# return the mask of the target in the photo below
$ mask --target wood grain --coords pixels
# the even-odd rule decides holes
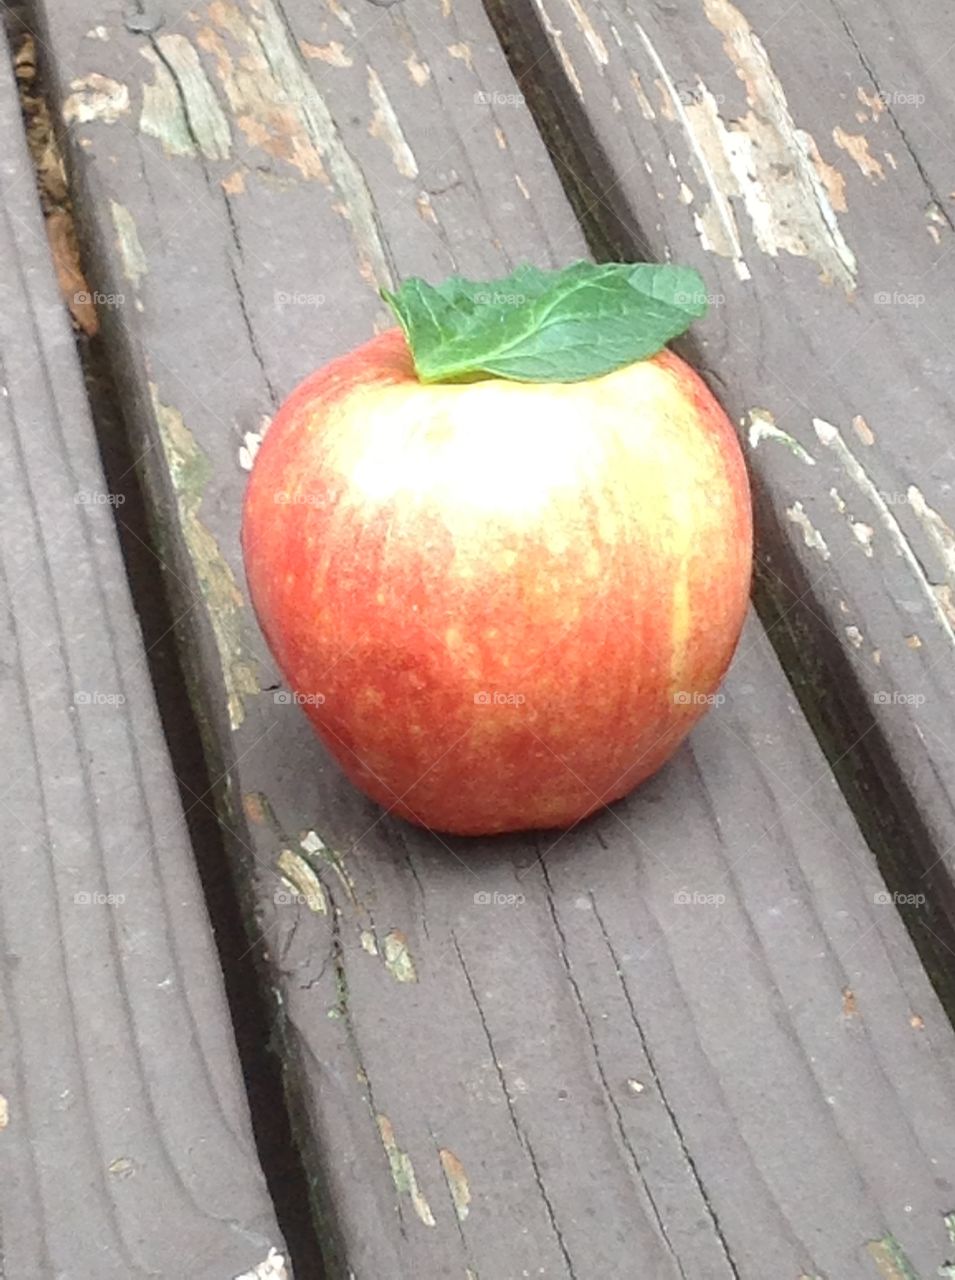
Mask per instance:
[[[214,943],[156,710],[141,635],[132,607],[66,309],[58,295],[21,130],[16,92],[6,63],[0,70],[0,484],[4,517],[0,549],[0,702],[3,706],[0,895],[0,1272],[9,1280],[79,1277],[232,1277],[249,1272],[282,1242],[255,1152]]]
[[[892,1235],[926,1276],[947,1259],[946,1214],[955,1195],[953,1037],[878,872],[757,621],[751,622],[721,702],[669,768],[636,795],[569,834],[482,842],[446,839],[402,825],[349,789],[285,694],[244,600],[237,532],[245,470],[262,419],[306,372],[387,322],[374,287],[398,275],[501,274],[516,262],[563,263],[585,253],[584,240],[482,10],[474,4],[329,7],[218,2],[178,17],[171,5],[151,38],[131,34],[106,4],[83,19],[51,4],[46,29],[96,281],[133,300],[104,316],[131,427],[137,431],[173,596],[203,594],[183,631],[211,749],[226,773],[218,802],[256,914],[300,1138],[312,1171],[331,1276],[577,1277],[727,1278],[878,1276],[868,1243]],[[114,82],[82,124],[75,87],[94,72]],[[106,120],[122,90],[129,106]],[[110,39],[86,40],[95,23]]]

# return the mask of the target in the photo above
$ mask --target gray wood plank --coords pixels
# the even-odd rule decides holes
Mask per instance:
[[[494,0],[531,82],[545,87],[546,110],[593,227],[622,253],[674,258],[701,267],[715,303],[700,333],[699,360],[740,422],[757,488],[762,597],[792,663],[856,786],[875,839],[891,823],[883,843],[905,893],[929,894],[939,915],[931,925],[946,963],[954,946],[955,690],[951,677],[955,631],[955,453],[952,448],[953,190],[951,40],[953,10],[947,0],[917,6],[832,0],[789,8],[772,0],[701,0],[642,8],[617,0],[581,8],[574,0]]]
[[[139,627],[134,616],[70,327],[54,282],[5,48],[0,46],[0,482],[4,517],[0,548],[0,698],[5,723],[0,750],[2,847],[0,913],[0,1273],[8,1280],[197,1276],[220,1280],[251,1273],[271,1252],[278,1267],[283,1248],[254,1145],[214,943],[156,710]]]
[[[347,786],[281,688],[245,601],[237,538],[244,466],[264,414],[309,370],[386,323],[374,286],[411,272],[493,274],[524,258],[545,265],[583,255],[584,242],[481,8],[461,0],[441,7],[247,2],[164,12],[151,40],[124,28],[118,6],[100,3],[86,16],[47,5],[45,27],[97,284],[127,301],[103,313],[130,424],[138,436],[173,595],[202,593],[183,638],[196,670],[196,696],[224,777],[218,801],[257,914],[298,1126],[312,1172],[331,1276],[590,1277],[874,1279],[891,1234],[925,1276],[946,1261],[955,1183],[953,1036],[875,866],[757,621],[750,624],[720,705],[669,768],[635,795],[570,834],[487,841],[447,840],[390,819]]]

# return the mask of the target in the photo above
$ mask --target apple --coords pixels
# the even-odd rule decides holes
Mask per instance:
[[[624,795],[663,765],[714,698],[736,646],[747,606],[752,550],[751,504],[745,466],[733,426],[699,375],[668,349],[571,382],[468,373],[426,382],[414,360],[412,323],[383,333],[307,378],[282,405],[256,456],[244,507],[242,541],[251,599],[276,663],[322,739],[350,780],[391,813],[437,831],[466,835],[569,826]]]

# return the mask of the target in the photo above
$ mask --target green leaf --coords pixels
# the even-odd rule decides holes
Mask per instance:
[[[485,376],[532,382],[573,382],[594,378],[653,355],[707,311],[704,280],[695,269],[675,265],[578,262],[562,270],[544,271],[526,264],[502,279],[479,283],[454,276],[435,287],[418,278],[407,279],[396,292],[382,291],[382,295],[395,312],[407,338],[419,379],[425,383],[466,381]]]

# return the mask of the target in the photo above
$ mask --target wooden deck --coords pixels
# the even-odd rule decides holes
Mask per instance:
[[[952,159],[898,94],[923,94],[937,121],[952,118],[938,7],[928,24],[878,3],[870,21],[844,3],[804,36],[777,4],[699,0],[638,15],[622,0],[584,9],[572,0],[494,0],[491,20],[476,0],[384,6],[353,0],[204,0],[189,10],[149,0],[138,9],[40,3],[38,33],[65,148],[88,277],[143,487],[224,833],[240,886],[315,1212],[314,1248],[290,1259],[296,1276],[313,1275],[319,1251],[329,1280],[568,1277],[572,1280],[928,1280],[955,1256],[955,1036],[900,912],[935,946],[932,978],[950,984],[951,712],[952,562],[946,278]],[[287,698],[246,601],[237,526],[250,456],[282,397],[309,371],[390,322],[376,291],[409,274],[495,276],[522,261],[558,266],[593,251],[696,262],[715,295],[695,358],[741,425],[758,493],[760,590],[724,695],[671,765],[634,795],[571,832],[487,841],[448,839],[401,824],[352,791]],[[25,832],[49,831],[49,860],[37,862],[38,834],[3,858],[6,973],[0,1079],[11,1117],[0,1133],[0,1273],[10,1279],[95,1273],[70,1242],[106,1249],[102,1273],[234,1277],[282,1247],[252,1149],[215,960],[115,550],[111,509],[76,511],[69,466],[97,478],[88,416],[24,178],[20,208],[4,169],[5,243],[35,255],[43,300],[0,309],[4,380],[51,368],[14,398],[4,480],[17,521],[2,543],[16,624],[59,637],[55,648],[19,647],[9,714],[25,716],[26,689],[53,729],[106,736],[81,740],[36,768],[62,811],[23,810]],[[108,893],[129,876],[129,920],[92,908],[75,931],[56,898],[64,881]],[[141,684],[120,708],[68,710],[67,688],[118,690],[111,626]],[[74,1129],[44,1121],[76,1079],[87,1090]],[[178,833],[158,857],[130,858],[165,816]],[[26,503],[30,484],[48,486],[57,542]],[[18,896],[39,865],[50,883],[24,916]],[[8,736],[8,776],[20,773],[27,722]],[[149,984],[179,964],[171,991]]]
[[[55,1277],[236,1276],[283,1252],[274,1212],[257,1159],[215,949],[132,606],[69,323],[54,282],[8,59],[0,69],[0,182],[0,480],[4,521],[0,550],[2,700],[3,712],[0,887],[0,1273],[8,1280]]]

